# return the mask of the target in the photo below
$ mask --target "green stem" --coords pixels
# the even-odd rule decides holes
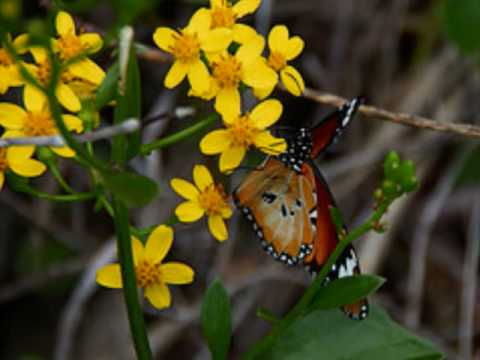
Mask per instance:
[[[147,336],[143,315],[139,301],[133,257],[130,235],[129,216],[126,206],[114,197],[113,200],[114,216],[114,220],[117,237],[117,242],[118,254],[121,267],[122,280],[123,284],[123,292],[128,314],[130,329],[138,359],[143,360],[152,360],[152,355]]]
[[[69,185],[65,180],[61,174],[60,170],[56,164],[53,160],[47,162],[47,165],[52,174],[57,181],[63,189],[65,191],[69,193],[75,193],[75,192]]]
[[[256,359],[261,357],[273,344],[281,333],[285,331],[297,317],[302,316],[314,298],[319,289],[321,288],[324,280],[330,271],[332,266],[350,243],[361,236],[370,231],[386,212],[391,202],[384,202],[379,205],[368,221],[352,231],[347,236],[340,240],[334,251],[323,266],[321,270],[312,283],[307,289],[301,298],[285,317],[275,323],[269,334],[268,334],[253,346],[248,352],[243,355],[243,359]]]
[[[140,154],[144,155],[148,155],[154,150],[156,150],[167,147],[185,139],[207,128],[212,124],[218,119],[218,114],[213,114],[187,128],[177,132],[171,135],[147,144],[143,144],[140,150]]]
[[[18,191],[25,193],[38,198],[58,202],[76,202],[83,201],[95,198],[97,194],[94,192],[77,193],[61,195],[55,195],[35,190],[36,189],[23,187],[22,189],[18,189]]]

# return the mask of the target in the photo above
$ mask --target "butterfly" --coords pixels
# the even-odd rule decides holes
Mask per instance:
[[[236,206],[251,224],[256,235],[262,246],[273,258],[290,266],[301,264],[313,275],[317,274],[337,245],[339,236],[330,214],[330,207],[336,207],[333,196],[323,176],[313,161],[317,157],[336,140],[353,118],[364,99],[358,97],[348,102],[326,117],[314,128],[302,127],[287,139],[287,149],[284,153],[268,157],[259,168],[251,172],[233,192],[233,197]],[[331,268],[324,283],[337,279],[361,273],[359,262],[353,246],[349,245]],[[358,302],[341,308],[352,319],[361,320],[367,317],[369,309],[367,300],[363,299]]]

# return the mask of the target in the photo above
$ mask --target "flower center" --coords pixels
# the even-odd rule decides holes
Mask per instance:
[[[55,124],[49,112],[30,112],[27,116],[24,126],[23,130],[26,136],[49,136],[56,135],[58,132]]]
[[[277,52],[271,52],[269,57],[268,59],[268,63],[275,71],[279,71],[286,67],[287,63],[285,58],[281,53]]]
[[[64,61],[70,59],[79,55],[86,50],[84,46],[81,42],[79,37],[72,34],[68,34],[61,37],[57,40],[57,44],[59,51],[59,55],[60,59]]]
[[[254,125],[247,114],[235,120],[229,127],[229,131],[234,145],[245,147],[248,147],[254,143],[255,138],[259,131]]]
[[[39,81],[42,85],[47,86],[50,80],[51,76],[51,66],[48,60],[47,60],[40,62],[38,65],[37,73],[37,77]]]
[[[225,55],[220,57],[220,59],[212,65],[213,69],[213,76],[216,80],[219,87],[222,88],[229,88],[233,87],[235,88],[239,86],[242,76],[242,65],[234,56],[230,55]]]
[[[140,288],[145,288],[161,281],[160,267],[159,264],[153,264],[150,262],[144,260],[137,264],[135,268],[136,276],[137,283]]]
[[[223,186],[219,184],[220,185],[211,184],[203,190],[199,196],[199,201],[200,205],[205,211],[209,215],[217,214],[221,213],[222,208],[225,207],[227,197],[224,191]]]
[[[7,149],[5,148],[0,148],[0,172],[4,172],[7,170],[8,166],[6,155]]]
[[[199,59],[200,53],[200,43],[197,36],[194,34],[183,33],[181,34],[175,34],[175,44],[170,48],[171,52],[175,58],[183,62],[191,62],[195,60]]]
[[[235,23],[236,18],[234,13],[230,6],[226,6],[222,7],[218,7],[211,10],[211,28],[218,28],[222,27],[231,28]]]
[[[13,62],[10,56],[6,50],[2,48],[0,50],[0,65],[3,66],[8,66],[13,64]]]

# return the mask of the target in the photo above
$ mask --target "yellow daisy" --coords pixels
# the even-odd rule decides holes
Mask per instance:
[[[25,109],[17,105],[9,103],[0,103],[0,123],[6,130],[3,136],[7,137],[26,136],[30,137],[39,136],[50,136],[59,134],[53,118],[49,110],[47,101],[45,97],[38,97],[31,93],[25,92],[24,97]],[[62,117],[68,129],[78,132],[83,131],[83,125],[81,119],[76,116],[69,114],[64,114]],[[73,150],[66,146],[64,147],[51,147],[52,151],[63,157],[73,157],[75,154]],[[29,148],[34,150],[34,146],[27,146],[24,148]]]
[[[208,69],[204,62],[201,59],[202,51],[206,53],[213,53],[225,51],[230,44],[232,39],[230,30],[222,28],[210,30],[211,20],[207,9],[200,9],[191,18],[188,26],[178,31],[165,27],[157,28],[153,36],[154,41],[159,48],[173,55],[174,61],[165,78],[164,85],[168,88],[172,88],[176,86],[187,76],[192,89],[196,92],[202,93],[208,90],[210,86],[210,81]]]
[[[237,24],[236,21],[244,16],[253,13],[259,6],[262,0],[241,0],[232,5],[230,1],[226,0],[210,0],[210,6],[209,13],[211,20],[211,28],[227,28],[232,30],[233,41],[242,44],[247,42],[257,35],[256,31],[248,25],[242,24]]]
[[[278,100],[270,99],[259,104],[249,113],[242,115],[238,112],[227,116],[222,116],[226,129],[215,130],[206,135],[200,142],[200,148],[203,153],[208,155],[221,154],[219,163],[220,171],[224,172],[233,170],[239,166],[249,148],[253,146],[268,154],[275,155],[286,151],[286,143],[284,139],[274,137],[266,128],[277,122],[281,115],[283,109],[282,105]]]
[[[177,262],[161,263],[173,244],[173,232],[172,228],[164,225],[160,225],[152,231],[147,240],[145,247],[138,238],[132,237],[132,247],[137,286],[144,290],[144,295],[155,308],[160,309],[169,307],[171,303],[171,296],[168,284],[180,285],[192,283],[194,278],[194,272],[192,268],[185,264]],[[96,279],[97,283],[103,286],[111,288],[123,288],[121,273],[121,269],[119,264],[109,264],[97,270]]]
[[[6,93],[10,87],[14,87],[23,85],[22,78],[15,63],[15,59],[13,59],[5,48],[1,47],[0,50],[0,94]],[[12,43],[13,46],[18,53],[22,53],[26,51],[23,47],[24,47],[27,35],[23,34],[14,39]],[[9,35],[6,41],[11,41]]]
[[[181,222],[193,222],[198,220],[205,215],[208,217],[208,223],[209,229],[213,236],[219,241],[225,241],[228,237],[228,232],[224,220],[232,217],[232,210],[227,201],[227,197],[223,189],[222,185],[214,183],[212,176],[206,167],[202,165],[195,165],[193,172],[194,185],[182,179],[176,178],[172,179],[171,186],[176,193],[187,200],[179,205],[174,212]]]
[[[5,174],[9,169],[16,174],[25,177],[35,177],[40,175],[46,171],[46,167],[43,163],[31,158],[35,149],[31,147],[25,147],[13,146],[15,147],[0,148],[0,190],[2,189],[5,179]]]
[[[276,73],[267,65],[261,56],[265,43],[263,37],[259,36],[255,36],[255,38],[247,43],[240,46],[236,53],[233,55],[226,53],[216,56],[211,59],[212,73],[212,79],[210,91],[200,95],[207,99],[215,97],[215,109],[224,116],[231,117],[236,114],[240,114],[240,93],[239,88],[242,82],[253,89],[273,88],[276,84],[278,78]]]
[[[302,51],[304,47],[304,41],[298,36],[289,37],[289,33],[287,27],[283,25],[276,25],[270,32],[268,38],[268,44],[270,52],[267,62],[270,67],[280,74],[280,78],[283,84],[288,91],[295,96],[299,96],[303,93],[305,86],[304,81],[300,73],[293,67],[288,65],[288,61],[292,60],[298,56]],[[261,98],[267,97],[273,90],[273,87],[258,90],[255,94]]]

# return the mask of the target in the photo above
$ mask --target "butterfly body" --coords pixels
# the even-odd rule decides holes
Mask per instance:
[[[315,157],[332,143],[349,122],[360,104],[361,99],[354,99],[339,109],[314,128],[301,128],[291,137],[287,138],[287,150],[280,155],[268,157],[258,169],[250,173],[233,194],[236,205],[250,223],[263,248],[275,259],[291,266],[302,264],[312,275],[316,275],[335,248],[339,239],[337,230],[330,216],[330,208],[335,206],[333,197],[322,175],[313,162]],[[360,273],[358,260],[354,249],[350,244],[329,271],[326,282],[339,278]],[[360,302],[343,307],[344,312],[351,318],[360,320],[368,315],[368,305],[365,299]]]

